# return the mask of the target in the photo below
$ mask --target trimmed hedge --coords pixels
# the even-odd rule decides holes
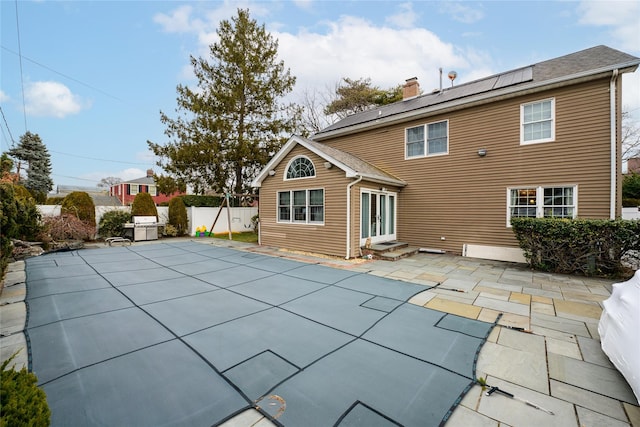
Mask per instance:
[[[181,236],[187,233],[188,227],[188,217],[185,205],[181,197],[175,197],[170,200],[168,211],[168,219],[169,224],[175,228],[176,235]]]
[[[45,202],[45,205],[61,205],[64,200],[64,197],[54,196],[52,197],[48,197]]]
[[[186,207],[219,207],[221,204],[224,197],[215,196],[195,195],[184,195],[180,197]]]
[[[0,408],[1,412],[0,421],[0,426],[48,426],[50,423],[50,410],[47,403],[45,391],[37,387],[37,379],[36,375],[27,371],[24,367],[18,371],[11,369],[6,369],[15,356],[15,354],[10,358],[1,364],[0,369]]]
[[[157,220],[158,215],[157,208],[154,201],[152,197],[149,193],[138,193],[135,197],[131,207],[131,216],[155,216]]]
[[[512,228],[530,266],[536,269],[558,273],[579,273],[589,276],[621,277],[628,272],[620,261],[627,252],[640,250],[640,221],[620,220],[609,220],[534,218],[511,218]]]
[[[223,201],[226,197],[222,196],[195,195],[183,195],[179,196],[182,200],[186,207],[217,207],[221,206]],[[240,197],[235,197],[230,197],[230,207],[242,207],[242,201]]]
[[[80,191],[76,191],[65,196],[61,205],[61,215],[69,214],[74,216],[86,223],[95,225],[95,206],[92,198],[88,193]]]

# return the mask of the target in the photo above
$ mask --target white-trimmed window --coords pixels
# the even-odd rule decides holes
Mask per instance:
[[[135,184],[130,184],[130,195],[137,195],[139,191],[139,185]]]
[[[436,122],[405,129],[405,158],[414,158],[428,156],[448,154],[448,120]]]
[[[521,144],[530,144],[535,143],[550,142],[555,140],[555,99],[553,98],[521,105]]]
[[[304,178],[315,177],[315,170],[313,162],[307,157],[303,156],[298,156],[291,160],[287,166],[286,179],[295,179]]]
[[[150,185],[148,188],[148,193],[152,196],[157,196],[157,187],[154,185]]]
[[[282,191],[278,192],[278,223],[286,222],[316,224],[324,224],[324,189],[307,189],[305,190],[300,190]]]
[[[552,186],[550,187],[534,187],[512,188],[507,189],[508,205],[507,225],[510,226],[510,220],[512,217],[553,218],[575,218],[577,214],[577,186]]]

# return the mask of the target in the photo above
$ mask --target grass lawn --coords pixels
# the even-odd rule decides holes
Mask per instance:
[[[257,243],[258,239],[257,233],[251,232],[244,232],[242,233],[232,233],[232,240],[237,241],[249,243]],[[213,235],[214,238],[223,239],[228,239],[228,233],[218,233]]]

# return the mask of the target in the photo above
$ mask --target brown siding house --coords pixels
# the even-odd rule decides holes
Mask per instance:
[[[260,189],[260,243],[351,258],[360,255],[361,246],[399,240],[415,246],[478,257],[516,261],[524,260],[510,226],[510,217],[617,218],[621,213],[621,153],[620,138],[622,73],[636,71],[640,59],[603,45],[421,96],[415,78],[407,80],[404,100],[347,117],[307,139],[294,135],[257,176],[253,184]]]

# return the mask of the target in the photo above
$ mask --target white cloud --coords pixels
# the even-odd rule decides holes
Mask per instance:
[[[417,20],[418,16],[414,11],[411,3],[403,3],[399,5],[400,11],[397,13],[386,18],[386,22],[389,24],[398,28],[412,28]]]
[[[172,33],[188,33],[198,29],[198,28],[202,27],[202,21],[196,19],[192,20],[191,17],[192,7],[188,5],[178,7],[169,14],[158,13],[154,16],[153,21],[159,24],[165,32]]]
[[[378,26],[365,19],[351,16],[341,16],[337,21],[314,23],[313,31],[302,28],[296,33],[278,31],[279,25],[266,24],[271,34],[279,43],[278,54],[297,79],[294,96],[301,96],[306,89],[323,91],[339,82],[342,77],[357,78],[371,78],[372,84],[385,88],[395,87],[411,77],[418,76],[423,91],[428,92],[439,86],[438,68],[443,67],[445,74],[454,68],[458,73],[456,85],[492,74],[491,62],[484,52],[455,46],[445,42],[428,29],[411,27],[416,20],[410,3],[399,4],[399,13],[388,18],[387,22],[394,25]],[[199,13],[181,7],[163,17],[174,17],[175,22],[155,19],[167,29],[188,29],[198,36],[199,47],[194,56],[208,57],[209,45],[218,40],[215,31],[221,19],[227,19],[235,15],[237,6],[230,7],[225,1],[219,8]],[[259,4],[251,4],[251,17],[261,23],[269,12]],[[185,80],[193,81],[193,73],[190,64],[186,64],[181,74]]]
[[[4,91],[0,90],[0,102],[7,102],[11,99],[10,98]]]
[[[624,73],[622,79],[622,91],[623,95],[622,100],[622,105],[623,111],[628,111],[633,118],[640,123],[640,73],[637,69],[635,73]]]
[[[611,2],[589,1],[583,1],[578,5],[579,23],[583,25],[606,28],[613,41],[612,47],[637,55],[640,50],[640,1],[619,1]],[[633,117],[640,121],[640,71],[623,75],[623,109],[630,112]]]
[[[484,13],[483,11],[458,2],[450,1],[444,1],[440,3],[440,11],[451,16],[453,20],[468,24],[476,22],[484,18]]]
[[[93,172],[85,174],[80,177],[84,180],[89,180],[94,181],[97,183],[101,181],[101,179],[108,177],[116,177],[120,178],[124,181],[144,177],[146,176],[146,170],[142,170],[137,168],[129,168],[124,170],[114,171],[101,171]]]
[[[272,34],[279,40],[279,55],[298,80],[297,91],[301,93],[307,89],[321,89],[339,82],[342,77],[359,78],[371,78],[373,84],[385,88],[394,87],[410,77],[418,77],[423,91],[429,91],[439,86],[438,68],[443,67],[446,71],[455,68],[460,76],[459,81],[469,81],[470,77],[466,70],[488,70],[487,65],[475,61],[485,58],[476,54],[470,55],[456,49],[450,44],[444,42],[432,32],[422,28],[412,28],[396,29],[376,26],[361,18],[342,16],[339,21],[327,24],[328,28],[325,33],[301,31],[297,34],[277,33]]]
[[[71,114],[77,114],[83,109],[91,106],[82,100],[79,96],[73,94],[69,88],[61,83],[50,81],[41,81],[28,84],[25,91],[25,109],[27,114],[35,116],[43,116],[61,118]]]
[[[609,27],[611,36],[616,40],[620,49],[628,51],[636,52],[640,51],[640,1],[617,1],[613,2],[595,1],[583,1],[578,5],[579,21],[580,24],[602,27]]]
[[[293,3],[299,8],[304,10],[308,10],[312,9],[313,5],[313,0],[293,0]]]

